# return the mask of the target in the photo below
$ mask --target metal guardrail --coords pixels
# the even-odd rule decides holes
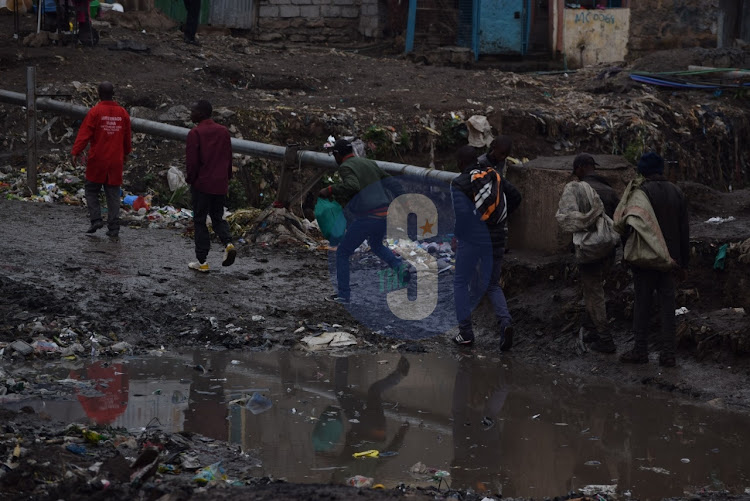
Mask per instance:
[[[234,153],[239,153],[283,162],[287,154],[287,147],[258,142],[242,139],[232,138],[232,149]],[[457,173],[420,167],[412,165],[380,161],[375,162],[388,173],[399,175],[403,174],[426,179],[449,182],[456,177]],[[185,141],[190,129],[186,128],[138,118],[131,118],[131,129],[135,132],[140,132],[175,140]],[[36,101],[37,110],[45,110],[82,118],[88,113],[89,107],[58,101],[45,97],[38,97]],[[333,157],[325,153],[306,150],[296,151],[298,164],[302,167],[314,167],[334,170],[337,166]],[[26,106],[26,94],[19,93],[0,89],[0,102]]]

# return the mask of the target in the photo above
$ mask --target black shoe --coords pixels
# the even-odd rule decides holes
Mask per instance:
[[[506,326],[503,331],[500,337],[500,351],[509,351],[512,347],[514,330],[512,326]]]
[[[461,346],[471,346],[474,341],[474,334],[461,333],[459,332],[453,339],[454,343]]]
[[[582,334],[582,339],[584,343],[592,343],[599,340],[600,336],[598,332],[589,330],[584,327],[581,327],[580,330]]]
[[[334,302],[342,304],[349,304],[350,302],[350,298],[346,298],[338,295],[339,294],[333,294],[331,295],[326,297],[325,300],[326,301],[330,302]]]
[[[648,363],[648,354],[644,352],[639,352],[634,349],[622,354],[619,358],[620,362],[626,363],[643,364]]]
[[[111,238],[118,238],[119,236],[119,231],[114,231],[110,230],[106,232],[106,235]]]
[[[104,225],[103,221],[99,220],[100,221],[96,221],[92,222],[89,228],[86,232],[86,233],[91,234],[95,233],[98,229],[100,229],[104,227]]]
[[[611,354],[616,352],[616,347],[612,339],[602,339],[600,338],[595,341],[587,345],[590,349],[602,353]]]
[[[663,367],[676,367],[676,358],[674,354],[670,353],[666,353],[662,352],[659,356],[659,365]]]

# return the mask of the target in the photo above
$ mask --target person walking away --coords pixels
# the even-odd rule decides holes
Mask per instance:
[[[209,272],[209,266],[206,261],[210,248],[210,236],[205,218],[210,215],[213,229],[225,247],[222,266],[228,266],[234,263],[237,251],[233,245],[228,223],[223,219],[224,207],[229,184],[232,174],[232,155],[230,135],[227,128],[211,120],[212,104],[205,100],[200,100],[191,106],[191,120],[198,125],[188,132],[186,147],[186,166],[187,174],[186,181],[191,187],[195,236],[195,253],[197,260],[188,264],[189,268],[201,272]]]
[[[132,150],[130,117],[126,110],[114,101],[114,88],[112,83],[105,81],[98,85],[99,102],[88,112],[81,125],[72,149],[72,162],[75,167],[83,161],[83,152],[90,143],[90,147],[86,161],[85,184],[85,197],[89,213],[90,225],[86,233],[92,234],[104,226],[102,219],[99,196],[103,189],[108,207],[107,236],[114,238],[119,237],[120,188],[123,178],[123,168],[126,157]]]
[[[603,287],[603,274],[612,267],[615,256],[615,246],[610,254],[602,258],[589,262],[580,262],[578,266],[583,298],[590,321],[594,328],[594,332],[589,332],[584,335],[584,340],[592,350],[603,353],[615,353],[616,349],[613,338],[608,326],[606,307],[606,299]],[[604,214],[613,219],[615,210],[620,201],[616,192],[606,180],[595,173],[595,168],[599,165],[591,155],[583,153],[576,156],[573,163],[573,173],[578,179],[592,187],[604,205]],[[585,213],[592,209],[586,200],[581,200],[581,204],[577,208],[578,212]]]
[[[506,235],[505,225],[506,219],[520,204],[522,197],[516,188],[491,167],[482,167],[478,164],[477,154],[473,147],[467,145],[458,149],[456,157],[461,173],[451,183],[451,192],[456,221],[454,230],[457,241],[454,287],[454,297],[459,333],[452,339],[457,345],[473,345],[474,339],[471,315],[473,307],[469,287],[470,283],[478,283],[479,291],[488,295],[497,319],[501,350],[508,350],[512,347],[513,337],[512,319],[500,283]],[[473,290],[475,297],[475,305],[482,297]],[[478,282],[473,280],[478,271]]]
[[[187,12],[186,20],[184,28],[184,42],[189,44],[198,45],[196,38],[197,29],[198,29],[201,6],[201,0],[184,0],[184,4]]]
[[[337,293],[326,298],[326,300],[345,304],[350,302],[351,296],[349,259],[356,249],[367,239],[373,253],[398,273],[404,281],[409,281],[410,275],[405,270],[403,261],[383,244],[387,226],[388,207],[391,201],[405,192],[399,183],[380,168],[375,161],[362,157],[355,156],[351,142],[345,139],[340,139],[335,142],[331,151],[337,164],[341,182],[321,189],[318,195],[322,198],[333,197],[343,205],[346,205],[354,217],[336,251]]]
[[[509,155],[512,148],[512,138],[507,135],[497,135],[492,141],[489,146],[489,150],[478,158],[478,162],[481,167],[490,167],[494,169],[504,177],[507,171],[506,160]]]
[[[624,255],[626,261],[630,263],[633,271],[635,297],[633,327],[635,341],[633,349],[623,354],[619,359],[626,363],[648,363],[648,340],[650,315],[654,291],[658,296],[661,326],[661,342],[659,364],[666,367],[676,366],[675,347],[675,273],[682,280],[686,279],[689,260],[689,224],[686,198],[680,189],[664,177],[664,161],[658,154],[650,152],[643,155],[637,165],[638,172],[643,178],[637,179],[629,185],[616,211],[615,220],[616,228],[628,235]],[[642,259],[638,252],[647,244],[658,251],[649,255],[660,254],[659,258]],[[655,216],[656,225],[651,217],[639,217],[643,213]]]

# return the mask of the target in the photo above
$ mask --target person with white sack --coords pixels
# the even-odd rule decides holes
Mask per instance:
[[[603,353],[614,353],[616,349],[608,324],[606,310],[606,300],[603,288],[603,274],[613,264],[616,248],[620,240],[619,235],[614,231],[612,218],[619,201],[618,195],[605,179],[595,173],[595,167],[599,165],[591,155],[583,153],[576,156],[573,163],[573,173],[578,179],[567,184],[560,199],[556,218],[562,229],[573,234],[573,242],[579,270],[583,299],[594,330],[590,331],[582,326],[583,341],[593,350]]]

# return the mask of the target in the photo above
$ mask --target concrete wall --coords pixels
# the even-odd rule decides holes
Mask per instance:
[[[299,43],[345,43],[359,40],[365,37],[375,37],[379,31],[379,0],[260,0],[259,5],[257,39],[266,41],[283,40]]]
[[[692,47],[702,47],[711,48],[716,47],[721,13],[718,0],[676,0],[668,1],[661,0],[650,2],[631,2],[631,29],[628,49],[630,58],[638,58],[648,51]]]
[[[579,67],[601,63],[624,61],[627,55],[628,35],[630,28],[630,9],[618,8],[601,10],[571,9],[564,9],[563,18],[563,51],[567,56],[568,64],[572,67]]]
[[[524,196],[520,208],[509,218],[509,232],[508,242],[509,248],[537,251],[548,255],[568,253],[572,236],[562,232],[555,218],[559,200],[566,183],[572,180],[572,163],[575,156],[563,156],[559,157],[541,157],[529,162],[522,167],[509,167],[506,177]],[[606,178],[618,193],[622,193],[626,185],[635,175],[635,169],[623,157],[604,155],[593,156],[600,165],[596,173]]]

